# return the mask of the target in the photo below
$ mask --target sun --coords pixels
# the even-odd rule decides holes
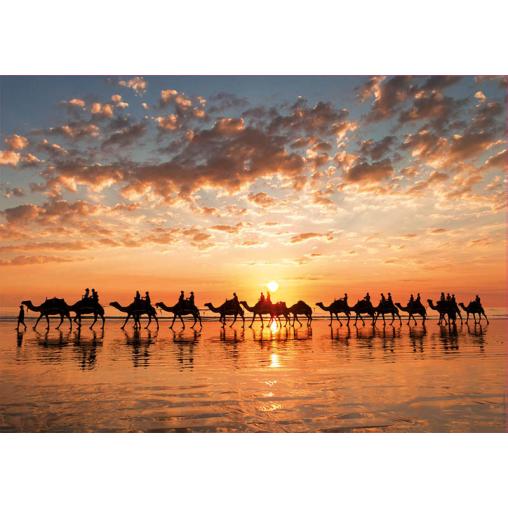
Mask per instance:
[[[279,286],[279,284],[275,281],[271,281],[266,284],[266,285],[269,291],[271,292],[275,292],[278,290]]]

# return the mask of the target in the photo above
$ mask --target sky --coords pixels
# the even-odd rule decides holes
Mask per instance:
[[[470,301],[478,292],[487,306],[504,307],[506,300],[506,79],[492,76],[323,76],[113,76],[23,77],[0,77],[0,305],[11,306],[22,300],[58,296],[77,301],[86,286],[98,288],[103,303],[115,299],[128,304],[136,290],[151,292],[153,301],[175,302],[180,290],[195,292],[199,306],[208,301],[220,304],[235,291],[251,304],[273,279],[280,284],[275,298],[291,304],[299,300],[328,302],[348,292],[351,302],[368,291],[373,295],[391,291],[396,301],[406,302],[411,291],[434,299],[442,290],[456,293],[459,301]]]

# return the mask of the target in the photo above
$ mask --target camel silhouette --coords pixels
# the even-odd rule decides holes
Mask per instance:
[[[256,316],[259,316],[261,323],[261,327],[264,327],[263,315],[267,314],[270,316],[269,323],[268,327],[274,319],[279,317],[280,315],[284,315],[286,318],[286,325],[289,318],[289,314],[286,306],[284,302],[279,302],[275,304],[265,301],[259,301],[252,307],[245,301],[240,301],[240,305],[253,314],[252,320],[249,326],[251,329]],[[280,324],[280,317],[279,322]]]
[[[298,314],[303,315],[307,318],[307,326],[310,327],[312,320],[312,308],[302,300],[299,300],[298,302],[288,308],[287,307],[287,312],[293,315],[293,322],[292,326],[295,327],[295,321],[297,321],[301,327],[303,325],[298,318]]]
[[[426,320],[426,311],[425,307],[421,302],[415,301],[410,300],[405,307],[399,303],[395,303],[396,307],[397,307],[402,311],[408,313],[408,320],[407,322],[408,326],[412,318],[416,325],[417,323],[414,314],[422,316],[422,323],[424,324]]]
[[[157,329],[159,329],[159,324],[156,313],[156,309],[151,305],[147,304],[144,300],[140,300],[134,302],[127,306],[123,306],[116,301],[111,302],[110,305],[118,310],[127,314],[127,316],[121,328],[124,329],[131,316],[134,320],[134,324],[135,328],[140,327],[140,318],[143,314],[147,315],[149,319],[146,328],[150,326],[152,318],[156,321]]]
[[[234,325],[237,319],[238,315],[242,318],[243,323],[242,326],[245,327],[245,322],[244,311],[239,303],[233,299],[228,300],[218,307],[216,307],[211,303],[205,303],[205,307],[209,308],[212,312],[221,314],[219,320],[222,324],[222,327],[225,327],[226,321],[226,316],[229,315],[235,316],[230,326],[231,327]]]
[[[385,314],[391,314],[392,318],[391,325],[394,321],[396,316],[398,317],[400,324],[402,323],[400,315],[397,307],[389,300],[382,301],[382,299],[376,308],[374,307],[376,314],[374,321],[374,325],[380,314],[383,319],[383,323],[385,323]]]
[[[194,328],[198,321],[199,321],[201,328],[202,324],[200,313],[198,308],[194,304],[184,303],[178,303],[173,306],[168,306],[163,302],[156,303],[156,307],[167,312],[173,313],[173,319],[172,323],[169,328],[173,329],[174,324],[177,317],[179,317],[181,321],[183,329],[185,328],[185,324],[182,317],[184,315],[192,315],[194,319],[194,322],[191,328]]]
[[[56,328],[59,329],[63,322],[64,318],[69,319],[70,329],[72,329],[72,321],[70,316],[69,307],[64,299],[56,298],[47,299],[47,300],[38,306],[33,304],[31,300],[22,301],[22,304],[26,306],[30,310],[40,313],[33,328],[35,331],[41,318],[45,316],[47,323],[47,330],[50,326],[49,319],[50,315],[60,315],[60,322]]]
[[[431,309],[439,312],[439,317],[438,324],[440,324],[444,321],[445,325],[447,322],[446,317],[448,317],[448,324],[456,322],[457,314],[456,304],[454,304],[450,301],[441,300],[437,301],[435,306],[432,299],[428,299],[427,301]],[[459,313],[459,315],[462,322],[462,318]]]
[[[466,323],[468,323],[469,318],[469,314],[472,314],[476,325],[477,324],[476,315],[477,313],[479,317],[478,323],[481,322],[482,314],[489,325],[489,321],[481,304],[475,301],[471,301],[466,307],[463,302],[459,304],[462,309],[466,312]]]
[[[342,323],[338,315],[340,313],[346,314],[347,318],[347,323],[349,326],[350,318],[350,312],[349,307],[346,302],[342,299],[338,299],[334,301],[328,306],[325,305],[321,302],[317,302],[316,305],[325,311],[329,312],[330,316],[330,321],[329,326],[333,326],[332,325],[334,315],[341,327]]]
[[[363,318],[362,314],[366,314],[371,317],[373,325],[375,322],[375,311],[373,306],[371,302],[364,299],[362,300],[358,300],[356,304],[351,307],[348,307],[349,311],[353,311],[356,315],[354,324],[356,325],[359,317],[361,320],[363,325],[365,325],[365,322]]]
[[[75,312],[74,322],[81,328],[81,321],[82,315],[93,314],[95,319],[89,328],[93,330],[93,327],[97,321],[98,317],[101,317],[102,321],[102,329],[105,325],[104,309],[98,302],[94,301],[90,298],[86,298],[78,301],[69,307],[69,310]]]

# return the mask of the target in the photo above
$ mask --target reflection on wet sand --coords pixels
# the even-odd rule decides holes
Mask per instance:
[[[506,353],[504,323],[439,326],[435,321],[411,326],[385,323],[329,327],[327,322],[315,320],[310,327],[283,326],[243,328],[239,325],[222,328],[219,323],[207,322],[201,331],[186,330],[156,332],[140,328],[120,330],[117,323],[107,323],[104,331],[84,329],[71,331],[17,332],[0,323],[0,359],[3,376],[0,391],[1,430],[195,430],[283,431],[378,430],[492,431],[504,429],[504,388]],[[32,419],[36,407],[39,418]]]

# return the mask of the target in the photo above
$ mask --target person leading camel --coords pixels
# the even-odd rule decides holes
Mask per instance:
[[[26,331],[25,316],[24,306],[21,303],[19,310],[17,325],[17,328],[15,328],[19,331],[20,326],[23,325],[25,331]]]

